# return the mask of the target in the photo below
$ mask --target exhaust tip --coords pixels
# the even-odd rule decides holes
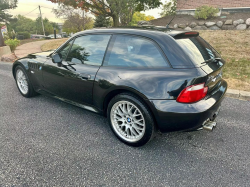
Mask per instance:
[[[206,121],[203,126],[204,131],[205,130],[212,131],[214,127],[215,128],[217,124],[217,123],[213,121]]]

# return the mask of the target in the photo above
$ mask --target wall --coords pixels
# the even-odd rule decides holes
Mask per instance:
[[[0,57],[1,57],[6,54],[11,54],[11,51],[9,46],[2,46],[4,47],[0,47]]]
[[[207,5],[219,8],[225,8],[242,7],[250,7],[250,0],[178,0],[177,3],[177,9],[195,9],[200,6],[205,5]]]
[[[250,18],[249,18],[245,20],[244,19],[240,19],[236,20],[228,19],[224,21],[194,21],[190,23],[185,24],[181,24],[175,23],[173,28],[181,30],[181,29],[190,31],[193,30],[248,30],[246,29],[250,30]]]

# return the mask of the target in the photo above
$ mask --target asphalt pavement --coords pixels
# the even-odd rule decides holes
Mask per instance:
[[[157,135],[151,142],[144,146],[139,148],[130,147],[117,140],[109,128],[106,118],[82,109],[42,95],[29,99],[22,97],[17,88],[11,73],[11,64],[0,62],[0,186],[14,187],[43,186],[124,186],[185,186],[189,187],[198,186],[204,187],[225,186],[250,186],[250,102],[236,99],[227,98],[223,101],[221,111],[217,119],[217,128],[212,132],[205,131],[183,132],[177,132]]]

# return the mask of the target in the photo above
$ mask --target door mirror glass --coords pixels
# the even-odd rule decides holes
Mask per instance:
[[[59,54],[55,53],[57,54],[53,54],[52,57],[53,64],[54,63],[61,63],[62,61],[62,60]]]
[[[72,58],[71,62],[74,63],[78,64],[82,64],[83,62],[76,58]]]

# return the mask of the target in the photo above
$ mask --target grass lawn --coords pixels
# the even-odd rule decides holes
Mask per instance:
[[[207,41],[220,53],[227,63],[224,69],[224,73],[223,75],[224,79],[228,82],[229,88],[234,89],[238,89],[248,91],[250,91],[250,30],[245,31],[241,31],[229,30],[230,31],[223,30],[218,31],[199,31],[201,36]],[[58,39],[57,41],[49,42],[42,46],[42,50],[45,51],[55,49],[65,42],[68,39]]]
[[[58,39],[54,41],[48,42],[43,45],[42,44],[41,50],[44,51],[52,50],[56,49],[66,41],[68,40],[68,38],[64,38],[62,39]]]
[[[225,59],[227,63],[224,70],[223,78],[229,83],[229,88],[250,91],[250,30],[244,31],[229,31],[224,30],[220,31],[200,31],[200,35],[207,41],[222,55],[223,59]]]

